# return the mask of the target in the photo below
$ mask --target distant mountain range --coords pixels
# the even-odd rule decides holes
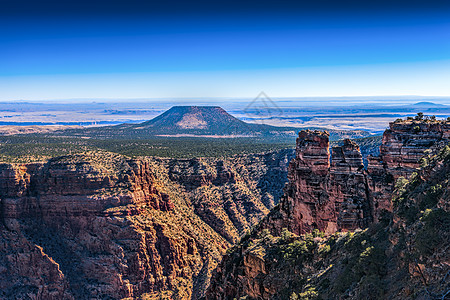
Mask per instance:
[[[291,127],[280,127],[263,124],[248,123],[240,120],[226,112],[225,110],[217,106],[174,106],[162,114],[148,121],[137,124],[123,124],[115,126],[96,127],[79,130],[70,130],[65,132],[65,134],[89,136],[100,138],[143,138],[159,136],[172,137],[194,136],[199,137],[241,137],[284,138],[291,138],[296,137],[301,128]],[[343,138],[356,138],[370,136],[369,132],[361,130],[329,130],[331,139],[335,140]],[[324,129],[322,128],[309,128],[312,129]]]
[[[448,106],[447,105],[432,103],[434,102],[419,102],[412,105],[413,106],[417,107],[430,108],[436,108],[440,107],[444,108],[448,108]]]

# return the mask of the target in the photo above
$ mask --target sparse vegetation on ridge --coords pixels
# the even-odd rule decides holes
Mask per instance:
[[[212,285],[238,284],[236,291],[243,291],[241,284],[247,281],[252,285],[261,286],[261,290],[272,291],[262,297],[269,299],[436,299],[446,299],[450,293],[450,269],[444,262],[449,260],[448,242],[450,238],[450,214],[449,210],[450,192],[450,146],[446,145],[436,155],[427,157],[427,162],[408,179],[402,178],[397,179],[394,201],[395,208],[393,213],[386,212],[378,223],[371,225],[368,229],[345,233],[339,232],[325,238],[316,232],[297,236],[284,229],[279,237],[273,236],[266,230],[261,230],[258,226],[237,245],[228,251],[221,269],[227,271],[218,274]],[[263,272],[253,276],[248,256],[255,255],[261,260],[256,266],[263,265]],[[244,274],[245,280],[237,280],[233,274]],[[245,299],[256,299],[250,295]]]
[[[259,153],[294,147],[294,144],[276,141],[267,141],[247,138],[225,139],[191,138],[172,138],[156,137],[152,139],[120,140],[109,139],[105,140],[74,138],[31,136],[22,135],[24,136],[0,136],[0,161],[9,162],[21,162],[44,161],[52,157],[81,153],[98,149],[113,152],[131,157],[146,156],[151,156],[175,158],[216,157],[229,157],[238,154]]]

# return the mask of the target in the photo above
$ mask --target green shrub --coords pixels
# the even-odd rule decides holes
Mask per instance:
[[[328,245],[324,245],[319,251],[320,256],[321,255],[325,255],[329,253],[331,250],[331,249],[330,245],[326,244]]]
[[[450,231],[450,214],[442,209],[434,209],[436,210],[427,209],[421,218],[421,220],[423,223],[423,227],[417,232],[415,242],[415,247],[420,255],[431,255],[438,245],[445,241],[441,235],[446,232]]]
[[[316,247],[313,236],[310,234],[303,236],[303,240],[296,240],[290,243],[281,245],[277,247],[278,255],[282,257],[285,260],[291,263],[299,264],[312,257],[314,250]]]
[[[304,289],[305,289],[304,291],[298,294],[298,298],[296,299],[307,300],[313,300],[318,299],[319,295],[317,291],[314,287],[310,285],[306,285]]]
[[[446,145],[439,153],[438,155],[440,159],[444,159],[444,160],[448,158],[449,156],[450,158],[450,149],[449,145]]]
[[[285,243],[289,241],[293,236],[293,232],[292,234],[287,228],[283,228],[281,233],[280,240],[281,243]]]
[[[290,295],[289,300],[298,300],[299,299],[298,295],[294,292]]]
[[[401,176],[397,179],[397,180],[395,184],[395,188],[396,194],[400,195],[404,193],[406,191],[406,187],[409,182],[405,177]]]
[[[437,184],[435,185],[430,187],[430,188],[426,193],[423,201],[421,202],[419,206],[421,210],[427,209],[435,206],[439,200],[440,196],[443,194],[444,190],[441,184]]]
[[[325,233],[320,231],[319,229],[314,229],[312,233],[313,237],[318,237],[323,238],[325,237]]]
[[[386,270],[385,269],[385,255],[383,251],[378,247],[372,246],[368,246],[360,255],[358,261],[359,268],[356,268],[365,275],[384,275]]]
[[[297,240],[293,242],[285,245],[281,247],[281,252],[283,259],[293,262],[298,262],[302,260],[304,255],[308,253],[308,249],[306,243],[302,241]]]
[[[271,234],[269,230],[268,229],[264,229],[258,234],[258,238],[263,240],[265,244],[271,243],[271,242],[274,238]]]
[[[424,157],[419,160],[420,166],[421,167],[423,168],[428,166],[428,162],[427,158]]]

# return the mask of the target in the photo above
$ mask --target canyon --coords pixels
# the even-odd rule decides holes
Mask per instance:
[[[263,217],[277,203],[287,172],[287,164],[292,157],[294,150],[287,149],[281,151],[232,157],[227,159],[200,158],[196,159],[178,159],[152,158],[130,159],[113,153],[98,151],[55,158],[43,163],[0,164],[0,203],[1,211],[0,264],[0,298],[73,299],[93,299],[154,298],[196,299],[204,293],[213,270],[228,247],[238,239],[240,235]]]
[[[374,234],[364,238],[378,248],[374,238],[382,234],[373,226],[385,226],[387,219],[395,220],[397,228],[406,225],[391,197],[398,195],[398,183],[420,177],[448,189],[448,181],[438,183],[437,175],[445,177],[448,163],[436,162],[435,157],[450,140],[450,121],[396,120],[384,133],[379,157],[369,156],[366,169],[358,144],[348,138],[330,149],[330,135],[325,131],[300,130],[295,148],[255,154],[236,155],[226,158],[191,158],[181,159],[154,157],[131,158],[105,151],[91,151],[53,158],[45,162],[0,164],[0,298],[11,299],[230,299],[242,297],[269,299],[309,291],[303,280],[310,277],[319,282],[318,273],[323,272],[341,277],[343,254],[348,260],[359,261],[348,248],[355,231],[357,236]],[[449,190],[442,193],[436,205],[445,209]],[[398,244],[399,234],[390,236]],[[334,284],[336,277],[325,276]],[[446,253],[439,252],[440,257],[445,261]],[[329,265],[340,265],[339,271]],[[443,272],[442,268],[430,277]],[[418,272],[413,264],[411,272]]]

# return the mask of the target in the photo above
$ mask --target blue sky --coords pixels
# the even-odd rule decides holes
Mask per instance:
[[[12,5],[0,21],[0,100],[35,100],[77,98],[245,97],[252,97],[263,91],[274,97],[410,95],[450,96],[450,11],[447,6],[433,6],[431,1],[427,7],[410,5],[408,10],[401,6],[375,10],[371,7],[333,7],[324,1],[324,6],[288,7],[270,5],[256,10],[251,6],[219,7],[182,7],[178,10],[165,7],[134,9],[118,5],[104,11],[101,6],[85,10],[68,7],[56,7],[49,1],[47,7],[24,6],[29,9],[24,11]]]

